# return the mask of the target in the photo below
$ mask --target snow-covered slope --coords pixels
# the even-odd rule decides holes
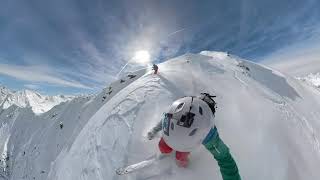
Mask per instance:
[[[281,60],[280,59],[268,62],[268,61],[264,62],[264,64],[280,71],[289,75],[293,76],[297,79],[313,87],[318,88],[319,88],[320,84],[320,61],[318,57],[318,56],[313,57],[312,59],[308,58],[305,59],[304,56],[297,59],[293,59]]]
[[[201,92],[207,92],[217,95],[218,108],[215,123],[223,140],[228,144],[240,170],[243,179],[267,180],[272,179],[311,180],[320,178],[320,146],[319,142],[320,132],[320,92],[294,79],[267,68],[224,53],[214,52],[203,52],[199,54],[188,54],[168,61],[159,65],[160,75],[155,75],[149,72],[140,77],[135,77],[130,84],[113,91],[111,96],[106,95],[108,88],[98,96],[87,100],[77,98],[70,102],[58,106],[38,117],[30,116],[27,108],[12,116],[8,116],[15,109],[9,108],[8,114],[1,114],[0,118],[9,117],[5,121],[15,123],[7,128],[2,124],[0,130],[11,135],[0,142],[8,142],[3,149],[7,149],[10,179],[28,179],[73,180],[84,179],[90,180],[143,179],[159,179],[192,180],[200,178],[206,180],[221,179],[218,166],[212,156],[202,147],[191,153],[191,165],[186,169],[177,168],[172,158],[167,158],[144,170],[125,176],[116,176],[114,169],[127,163],[139,161],[151,156],[157,151],[158,138],[149,142],[145,136],[147,131],[160,120],[162,114],[174,100],[182,96],[199,94]],[[63,122],[64,127],[60,130],[59,123]]]
[[[292,76],[299,80],[304,82],[309,85],[313,87],[319,88],[320,84],[320,66],[319,53],[320,47],[312,49],[314,48],[309,49],[305,52],[306,51],[299,52],[299,51],[292,53],[288,53],[285,55],[273,55],[269,57],[266,58],[262,63],[275,69],[282,72]],[[293,51],[289,51],[287,52],[291,52]]]
[[[172,101],[181,96],[197,94],[204,91],[216,94],[218,103],[218,112],[216,122],[222,137],[230,147],[238,163],[243,179],[315,179],[320,176],[316,168],[320,165],[319,156],[319,115],[320,102],[308,88],[297,83],[295,79],[287,78],[276,72],[255,64],[230,58],[223,53],[202,53],[209,56],[189,54],[164,63],[159,66],[161,73],[157,76],[148,73],[117,94],[92,117],[76,139],[70,149],[63,151],[52,165],[49,175],[49,179],[187,179],[221,179],[217,165],[212,156],[201,147],[191,155],[191,163],[189,169],[178,169],[172,159],[167,159],[146,170],[120,178],[114,173],[114,169],[124,164],[138,161],[150,156],[157,151],[157,140],[147,141],[145,137],[146,131],[160,119],[161,115]]]
[[[312,73],[304,77],[300,77],[296,78],[307,83],[310,85],[320,89],[320,73],[316,73],[314,74]]]
[[[16,91],[11,91],[3,86],[0,86],[0,109],[6,109],[13,105],[23,108],[27,107],[31,107],[34,113],[39,114],[49,111],[51,108],[63,102],[69,101],[73,99],[75,97],[71,96],[58,95],[56,96],[48,96],[42,95],[34,91],[28,90],[19,91],[15,92]]]
[[[0,112],[0,180],[5,179],[46,179],[49,172],[51,164],[62,151],[69,149],[75,139],[83,127],[96,111],[119,91],[144,74],[146,70],[141,70],[122,78],[122,79],[110,84],[110,86],[97,95],[91,96],[80,96],[75,98],[70,101],[64,102],[54,107],[47,112],[35,115],[31,107],[20,107],[14,104]]]
[[[9,94],[13,94],[12,93],[9,89],[5,87],[0,85],[0,105],[2,105],[6,99]]]

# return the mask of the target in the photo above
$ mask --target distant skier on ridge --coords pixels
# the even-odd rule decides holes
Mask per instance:
[[[217,161],[223,178],[223,180],[240,180],[241,178],[235,161],[229,151],[229,149],[220,138],[217,129],[213,123],[216,103],[211,97],[215,97],[203,92],[200,96],[194,97],[190,96],[181,98],[173,102],[168,112],[164,114],[163,119],[153,128],[148,133],[148,139],[150,140],[154,138],[157,132],[162,131],[162,137],[159,142],[159,148],[161,153],[168,154],[175,150],[176,152],[176,162],[179,167],[187,167],[189,159],[188,157],[191,151],[200,145],[203,144],[208,151],[212,154]]]
[[[152,70],[154,70],[154,74],[158,74],[158,71],[159,67],[155,64],[153,64]]]

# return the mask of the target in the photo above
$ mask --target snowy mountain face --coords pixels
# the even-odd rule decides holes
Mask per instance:
[[[0,180],[5,179],[47,179],[51,164],[63,150],[68,149],[91,117],[107,102],[119,91],[143,75],[146,70],[142,70],[123,77],[117,81],[112,83],[99,94],[92,96],[79,96],[53,107],[49,111],[36,115],[31,108],[26,108],[20,107],[14,104],[5,109],[0,112]],[[48,100],[55,100],[54,97],[48,97]],[[34,102],[37,102],[38,98],[34,98]]]
[[[8,94],[11,94],[11,91],[5,87],[0,85],[0,104],[4,104],[3,103],[5,100]]]
[[[14,180],[18,179],[83,180],[159,179],[192,180],[201,178],[205,180],[222,179],[218,165],[212,156],[202,146],[190,154],[190,167],[185,169],[176,167],[173,156],[160,161],[150,167],[134,173],[123,176],[117,176],[114,170],[118,167],[143,160],[157,153],[159,137],[150,141],[146,138],[147,131],[158,122],[171,103],[179,97],[207,92],[217,96],[218,108],[214,122],[218,129],[221,137],[228,146],[238,165],[242,179],[267,180],[271,179],[292,180],[311,180],[320,178],[320,145],[319,141],[320,133],[320,92],[312,90],[308,85],[263,66],[220,52],[203,52],[199,54],[188,54],[173,59],[159,65],[159,74],[139,72],[133,76],[124,78],[112,84],[97,96],[89,97],[78,97],[69,102],[63,103],[36,117],[28,108],[21,109],[16,106],[12,106],[0,114],[0,147],[3,151],[3,167],[5,173],[0,178]]]
[[[299,52],[299,51],[285,55],[276,55],[273,57],[266,58],[262,63],[289,75],[292,76],[306,84],[317,89],[319,89],[320,85],[320,64],[318,52],[319,52],[319,48],[312,49],[312,48],[305,52]]]
[[[315,87],[319,89],[320,91],[320,73],[312,73],[304,77],[300,77],[296,78],[298,79],[309,84],[310,85]]]
[[[27,107],[31,107],[32,111],[36,114],[40,114],[48,111],[53,107],[63,102],[69,101],[73,99],[75,97],[71,96],[65,96],[61,95],[55,96],[45,96],[38,93],[34,91],[28,90],[19,91],[15,92],[8,89],[2,86],[1,88],[0,86],[0,109],[7,109],[13,105],[23,108]]]

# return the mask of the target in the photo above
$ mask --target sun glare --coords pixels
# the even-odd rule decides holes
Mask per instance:
[[[145,64],[149,62],[150,62],[150,53],[148,51],[144,50],[139,50],[141,51],[136,51],[135,54],[133,58],[135,61],[135,62],[143,64]]]

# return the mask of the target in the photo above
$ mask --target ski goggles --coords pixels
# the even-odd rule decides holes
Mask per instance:
[[[180,126],[187,128],[190,128],[193,123],[195,114],[190,112],[186,112],[186,113],[182,115],[178,120],[177,118],[177,125]],[[170,129],[173,130],[174,130],[174,125],[171,121],[173,118],[173,114],[169,113],[164,113],[163,124],[162,123],[163,131],[168,137]]]

